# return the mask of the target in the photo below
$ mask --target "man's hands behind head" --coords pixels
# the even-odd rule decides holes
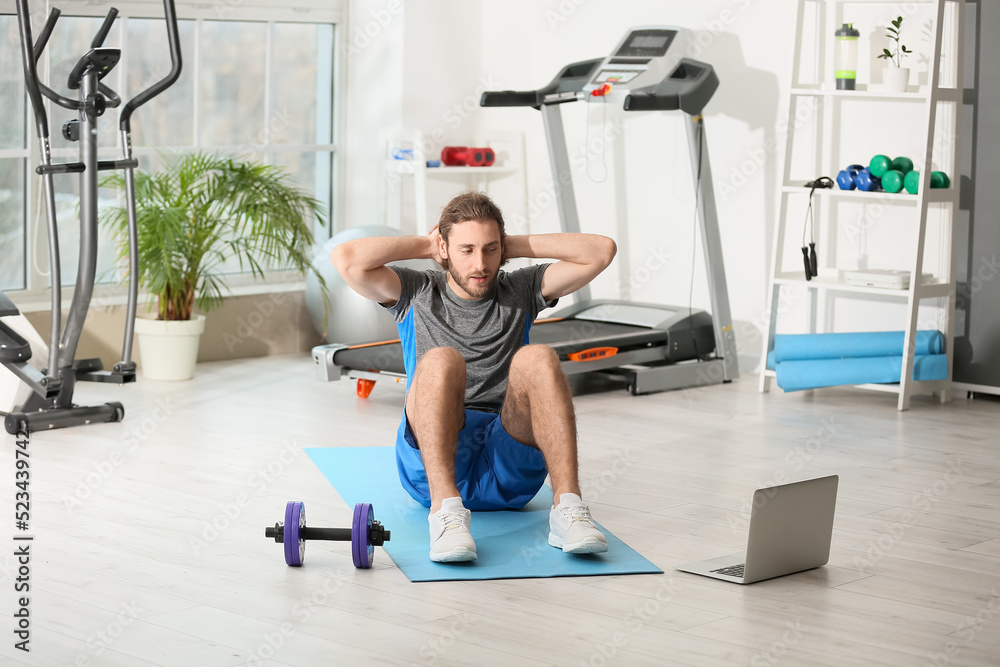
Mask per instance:
[[[446,270],[449,268],[448,261],[441,253],[441,237],[438,225],[435,226],[428,235],[428,238],[431,245],[431,258]]]

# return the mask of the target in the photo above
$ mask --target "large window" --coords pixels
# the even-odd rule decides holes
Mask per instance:
[[[181,78],[167,91],[133,114],[132,147],[142,169],[159,168],[164,156],[198,149],[283,166],[302,188],[321,201],[327,212],[326,224],[314,231],[321,240],[332,232],[334,212],[334,58],[336,13],[317,11],[310,21],[286,21],[293,13],[281,9],[242,11],[238,14],[255,20],[219,20],[219,12],[178,7],[183,66]],[[37,141],[30,106],[26,107],[16,15],[0,15],[0,59],[17,67],[0,68],[0,95],[5,105],[0,120],[0,289],[24,289],[38,293],[48,287],[46,221],[39,194],[41,182],[32,170],[37,164]],[[171,67],[164,20],[122,12],[104,46],[122,48],[122,60],[105,81],[126,100],[165,76]],[[59,20],[38,71],[55,90],[71,98],[76,93],[66,89],[67,74],[88,47],[104,16],[82,16],[69,5]],[[78,178],[59,174],[54,179],[59,225],[63,285],[74,283],[78,258]],[[76,114],[50,103],[48,109],[54,162],[78,161],[78,145],[61,137],[61,126]],[[116,110],[110,110],[100,119],[99,158],[115,159],[121,156]],[[102,233],[98,253],[98,281],[115,282],[115,251],[112,240]],[[100,192],[100,206],[116,203],[116,192]],[[36,38],[45,15],[38,11],[32,23]]]
[[[25,200],[26,142],[25,138],[23,82],[21,78],[21,68],[11,65],[20,62],[18,47],[16,16],[0,15],[0,61],[7,66],[0,67],[0,98],[3,102],[4,112],[0,116],[0,289],[23,289],[25,285],[25,222],[26,215]]]

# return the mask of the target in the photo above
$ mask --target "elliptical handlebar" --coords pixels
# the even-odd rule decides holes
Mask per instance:
[[[106,106],[110,108],[117,108],[122,102],[120,96],[113,90],[102,82],[98,82],[98,88],[101,93],[107,97]]]
[[[171,70],[164,78],[138,94],[127,102],[120,112],[119,130],[126,132],[130,131],[130,121],[132,113],[139,107],[152,99],[167,89],[179,78],[182,67],[182,61],[178,28],[174,0],[163,0],[171,59]]]
[[[61,10],[57,8],[52,8],[37,42],[33,48],[33,58],[36,63],[39,59],[46,46],[55,24],[58,18],[61,14]],[[25,3],[25,10],[27,6]]]
[[[40,81],[37,74],[37,64],[45,48],[61,12],[58,8],[52,8],[36,44],[32,47],[30,23],[27,0],[17,0],[17,10],[21,35],[26,83],[39,129],[39,136],[49,137],[47,119],[41,99],[33,94],[32,89],[45,96],[60,106],[68,109],[80,110],[80,103],[76,100],[59,94]]]
[[[48,40],[60,11],[54,8],[51,12],[41,34],[37,45],[33,46],[27,0],[16,0],[17,11],[22,51],[22,62],[27,92],[33,108],[38,136],[48,138],[48,124],[47,115],[42,98],[41,87],[37,73],[36,63]]]
[[[100,48],[108,35],[119,12],[116,8],[111,7],[101,27],[91,44],[91,48],[94,49]]]
[[[80,110],[80,102],[58,93],[40,81],[36,67],[62,11],[56,8],[51,10],[37,41],[32,40],[28,4],[28,0],[16,0],[22,47],[22,56],[27,91],[32,104],[39,136],[49,137],[48,120],[41,96],[43,95],[64,108]],[[164,6],[171,59],[171,69],[167,76],[132,98],[122,109],[120,117],[120,129],[126,131],[130,129],[131,115],[136,109],[167,89],[179,78],[182,66],[179,34],[174,0],[164,0]],[[118,15],[117,8],[111,8],[91,44],[92,49],[100,48],[109,33]],[[99,87],[102,94],[108,97],[108,106],[117,107],[121,105],[121,97],[102,82]]]

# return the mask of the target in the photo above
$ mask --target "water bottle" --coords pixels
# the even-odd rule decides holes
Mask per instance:
[[[858,55],[858,39],[861,33],[853,27],[853,23],[844,23],[835,33],[836,41],[836,90],[855,90],[857,61]]]

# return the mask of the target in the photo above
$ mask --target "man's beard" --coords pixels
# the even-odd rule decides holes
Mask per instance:
[[[471,274],[467,277],[462,277],[453,266],[449,266],[449,272],[454,282],[460,286],[465,292],[474,298],[479,299],[486,295],[492,287],[496,279],[497,273],[479,273]],[[472,277],[482,277],[487,276],[486,282],[480,284],[473,281]]]

